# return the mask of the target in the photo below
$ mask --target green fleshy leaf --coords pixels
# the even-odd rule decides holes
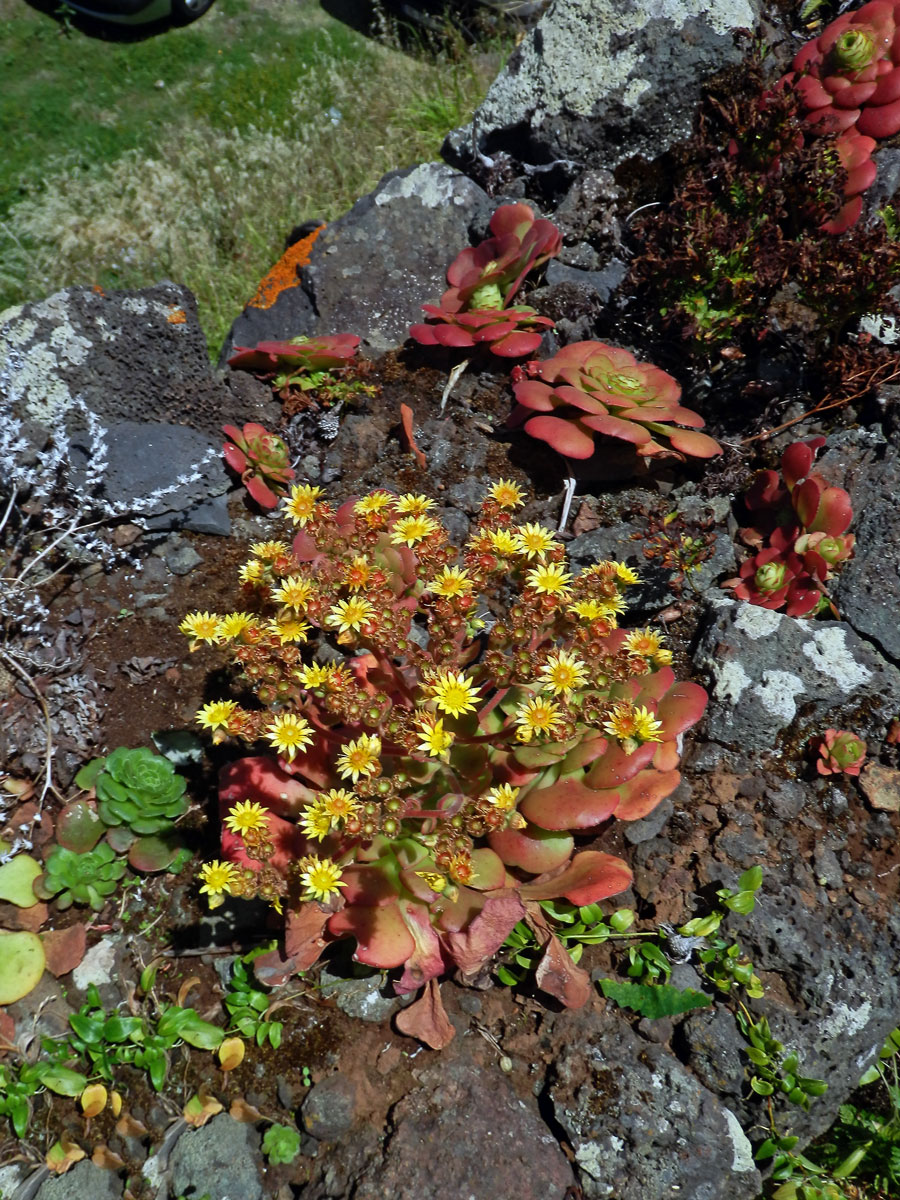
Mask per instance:
[[[621,982],[610,979],[601,979],[599,983],[604,995],[622,1007],[628,1008],[649,1019],[660,1019],[711,1005],[712,1001],[709,996],[690,988],[682,990],[667,984],[642,984],[630,982]]]

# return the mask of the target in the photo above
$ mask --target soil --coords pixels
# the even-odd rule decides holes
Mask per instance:
[[[272,535],[272,519],[253,511],[238,488],[230,503],[236,536],[226,539],[187,534],[132,543],[133,562],[109,570],[89,569],[61,580],[50,601],[51,621],[40,637],[73,657],[91,703],[84,720],[56,730],[58,798],[48,800],[35,841],[48,843],[61,799],[74,793],[73,774],[79,764],[116,747],[149,745],[152,732],[190,729],[199,706],[226,693],[228,676],[221,652],[210,646],[189,654],[177,624],[192,609],[228,612],[237,606],[237,574],[249,541]],[[132,1121],[131,1134],[107,1109],[87,1122],[75,1101],[45,1091],[34,1099],[33,1120],[17,1152],[36,1164],[64,1133],[124,1174],[132,1200],[153,1195],[140,1174],[145,1154],[179,1131],[183,1105],[204,1087],[227,1109],[254,1119],[292,1124],[311,1086],[338,1073],[354,1097],[354,1119],[371,1131],[388,1130],[396,1105],[412,1090],[420,1063],[435,1056],[384,1020],[372,1024],[346,1015],[321,987],[321,964],[272,990],[273,1016],[285,1024],[280,1048],[250,1046],[241,1065],[225,1074],[211,1054],[183,1045],[172,1051],[163,1091],[152,1090],[146,1072],[128,1067],[117,1069],[116,1082]],[[370,377],[380,394],[351,414],[353,420],[333,443],[317,434],[317,414],[303,414],[283,430],[307,463],[319,462],[329,499],[340,500],[378,486],[428,493],[442,503],[466,477],[469,462],[490,478],[513,478],[532,494],[524,519],[556,525],[561,474],[553,459],[522,437],[500,438],[493,431],[508,415],[507,393],[493,372],[465,377],[443,415],[437,401],[446,374],[393,353],[376,364]],[[279,923],[239,904],[229,906],[227,921],[213,919],[196,891],[194,860],[178,875],[144,876],[135,890],[117,894],[96,914],[49,905],[41,932],[84,926],[88,951],[104,936],[116,936],[119,997],[137,1014],[146,1001],[134,989],[142,968],[158,964],[154,1001],[189,1004],[205,1019],[224,1023],[222,967],[233,957],[278,938]],[[725,830],[764,831],[759,802],[762,778],[776,769],[793,776],[790,755],[744,779],[721,769],[693,772],[691,737],[682,764],[692,789],[691,812],[675,806],[665,828],[665,844],[655,855],[628,840],[623,824],[614,822],[584,843],[622,857],[635,869],[635,890],[616,898],[616,906],[633,906],[642,928],[678,924],[709,907],[728,856],[715,846]],[[569,1013],[529,985],[513,992],[487,971],[475,984],[446,981],[441,992],[457,1037],[441,1054],[495,1069],[499,1059],[517,1095],[532,1104],[536,1088],[571,1037]],[[877,911],[896,899],[893,832],[873,834],[867,809],[855,785],[837,780],[848,802],[843,816],[851,858],[872,865],[868,881],[843,876],[854,897]],[[609,524],[638,507],[664,513],[673,484],[683,487],[697,471],[666,466],[632,483],[583,481],[576,511],[583,526]],[[212,856],[216,845],[215,771],[237,751],[218,747],[189,773],[192,808],[182,825],[196,856]],[[328,1149],[307,1135],[293,1164],[267,1167],[267,1194],[286,1200],[320,1177],[328,1161]],[[683,676],[696,640],[698,605],[688,586],[661,613],[642,613],[643,620],[662,615]],[[28,684],[10,680],[0,698],[0,719],[25,742],[27,727],[40,733],[41,715]],[[424,470],[399,441],[399,403],[410,403],[430,462]],[[10,1008],[15,1025],[3,1035],[36,1048],[26,1031],[52,987]],[[610,944],[586,948],[582,963],[596,978],[622,969],[622,952]],[[736,475],[732,454],[704,475],[704,494],[729,493]],[[34,747],[7,766],[13,776],[40,776],[40,752]],[[798,821],[793,831],[802,859],[812,859],[817,830]],[[355,973],[344,947],[330,947],[323,964],[336,975]],[[65,1002],[74,1009],[85,1002],[85,992],[67,972],[61,981]],[[172,574],[162,564],[188,547],[197,561],[186,574]],[[30,912],[0,907],[0,924],[28,923]],[[56,675],[37,671],[33,683],[47,694]],[[623,548],[622,555],[641,568],[640,543]],[[599,1012],[606,1002],[596,992],[589,1005]],[[109,1005],[117,989],[103,989]]]

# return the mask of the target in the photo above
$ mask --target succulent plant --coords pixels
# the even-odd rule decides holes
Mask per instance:
[[[235,352],[228,360],[229,368],[276,374],[289,381],[301,376],[305,373],[337,369],[347,366],[356,355],[360,340],[359,336],[348,334],[337,334],[309,338],[301,336],[283,341],[264,341],[251,348],[235,346]]]
[[[652,364],[638,362],[630,352],[598,342],[585,341],[568,344],[550,359],[530,364],[513,375],[517,406],[509,421],[514,426],[524,421],[525,432],[548,443],[564,457],[583,460],[594,455],[596,433],[629,442],[640,456],[711,457],[721,453],[721,447],[712,438],[696,431],[705,424],[701,416],[679,404],[681,390],[674,378]]]
[[[825,775],[841,773],[854,776],[858,776],[866,756],[867,750],[866,743],[854,733],[829,728],[817,742],[817,756],[816,766],[819,774]]]
[[[895,37],[900,19],[900,4],[890,0],[872,0],[856,11],[842,14],[797,52],[790,71],[778,86],[791,86],[799,95],[806,110],[805,120],[811,129],[820,133],[836,133],[835,149],[841,166],[848,172],[843,194],[848,198],[838,213],[821,227],[828,233],[842,233],[856,223],[862,210],[862,194],[875,180],[877,169],[871,158],[877,139],[891,136],[900,131],[900,39]]]
[[[563,896],[576,905],[591,904],[626,888],[633,878],[627,864],[612,854],[576,848],[576,836],[616,819],[641,819],[678,785],[679,737],[703,715],[707,694],[694,683],[676,681],[660,633],[617,628],[634,573],[625,563],[601,562],[573,577],[566,568],[565,549],[550,530],[512,518],[524,499],[519,486],[501,479],[484,500],[479,523],[463,547],[453,547],[425,495],[395,496],[382,489],[334,508],[311,492],[290,554],[257,547],[258,567],[243,572],[254,592],[254,617],[226,638],[248,688],[255,690],[261,705],[209,704],[196,714],[200,725],[251,744],[265,738],[279,757],[255,754],[228,764],[220,775],[221,859],[201,867],[202,890],[214,905],[225,894],[262,897],[287,910],[292,944],[303,941],[306,966],[335,938],[355,937],[357,961],[385,968],[404,967],[397,989],[412,992],[454,966],[472,973],[492,955],[532,901]],[[317,626],[344,657],[324,664],[310,659],[288,632],[299,623]],[[503,597],[488,635],[478,614],[486,595]],[[410,636],[417,614],[426,633],[425,645]]]
[[[562,244],[560,232],[550,221],[535,218],[534,211],[527,204],[517,203],[499,207],[490,220],[491,236],[477,247],[465,248],[447,270],[448,289],[443,295],[439,306],[423,305],[431,321],[410,327],[410,335],[421,344],[467,348],[486,343],[494,354],[506,357],[520,357],[534,352],[540,344],[542,329],[552,327],[553,322],[526,306],[511,306],[512,301],[528,272],[559,253]]]
[[[240,477],[249,495],[264,508],[275,508],[286,490],[285,486],[296,475],[290,464],[290,451],[285,442],[276,435],[269,432],[260,424],[252,422],[244,425],[242,430],[231,424],[223,425],[223,431],[230,440],[222,448],[227,465]]]
[[[107,757],[95,782],[100,819],[108,826],[125,826],[135,834],[159,834],[170,830],[175,820],[187,811],[188,802],[183,795],[187,784],[167,759],[144,747],[131,750],[120,746]]]
[[[53,847],[46,860],[43,875],[35,882],[35,888],[46,900],[55,896],[59,909],[69,908],[72,903],[87,904],[99,912],[105,903],[105,898],[114,892],[126,869],[126,863],[117,857],[112,849],[105,841],[92,850],[78,853],[59,845]]]
[[[740,538],[757,552],[741,566],[738,577],[724,582],[742,600],[774,610],[785,607],[788,616],[804,616],[832,607],[825,588],[835,569],[852,554],[856,538],[846,533],[853,515],[849,496],[843,489],[827,485],[822,476],[811,471],[817,451],[825,444],[825,438],[818,437],[790,444],[781,458],[782,479],[774,469],[760,472],[743,500],[753,519],[753,525],[740,529]]]

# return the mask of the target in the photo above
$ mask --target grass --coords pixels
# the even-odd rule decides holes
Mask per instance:
[[[70,27],[18,0],[0,0],[0,73],[0,139],[6,149],[0,167],[0,310],[75,283],[107,288],[142,287],[167,277],[188,286],[197,297],[202,324],[213,355],[256,284],[284,249],[284,237],[295,225],[315,216],[331,221],[370,189],[385,171],[436,157],[446,130],[468,119],[503,60],[499,50],[440,55],[409,54],[371,41],[327,15],[315,0],[219,0],[204,18],[184,28],[163,26],[123,36],[93,25]]]

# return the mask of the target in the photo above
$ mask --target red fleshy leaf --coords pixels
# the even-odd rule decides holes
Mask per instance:
[[[46,968],[57,978],[65,975],[74,970],[83,959],[86,948],[86,927],[80,923],[62,929],[50,930],[41,936],[46,960]]]
[[[518,330],[507,334],[498,340],[491,343],[490,349],[493,354],[503,357],[522,357],[536,352],[540,346],[542,338],[541,333]]]
[[[870,105],[863,109],[861,116],[855,121],[855,127],[859,133],[878,139],[890,137],[900,131],[900,98],[891,103],[880,105]]]
[[[549,444],[556,451],[566,457],[580,460],[590,458],[594,452],[594,438],[582,428],[579,422],[563,420],[554,416],[537,416],[526,421],[524,428],[530,435]]]
[[[238,759],[222,768],[219,775],[219,793],[220,807],[228,808],[237,803],[248,799],[262,804],[276,814],[285,817],[297,817],[307,805],[314,800],[315,793],[299,780],[281,769],[275,757],[265,756],[249,756]]]
[[[581,777],[572,777],[543,788],[531,790],[520,804],[519,811],[528,820],[543,829],[554,831],[562,831],[595,827],[612,815],[619,800],[618,794],[614,791],[600,791],[588,786]]]
[[[411,452],[415,457],[420,467],[424,469],[427,465],[427,458],[416,443],[413,428],[413,412],[410,406],[400,403],[401,425],[403,435],[403,448],[405,452]]]
[[[105,827],[94,806],[84,799],[76,799],[66,804],[58,816],[56,826],[56,838],[59,844],[65,848],[77,853],[83,853],[93,849],[105,831]]]
[[[524,829],[508,829],[490,833],[488,839],[491,847],[508,866],[517,867],[534,875],[545,873],[559,867],[568,860],[574,847],[574,841],[571,834],[549,830],[528,824]]]
[[[584,417],[583,421],[586,426],[603,434],[635,445],[641,454],[640,447],[644,446],[652,440],[650,432],[641,425],[631,421],[624,420],[611,414],[600,414]]]
[[[245,477],[242,476],[242,482],[246,490],[253,500],[263,508],[272,509],[276,507],[280,498],[258,475],[249,474]]]
[[[447,1016],[442,1003],[439,987],[436,979],[431,979],[426,983],[422,996],[398,1014],[395,1019],[395,1025],[400,1032],[416,1039],[434,1049],[443,1049],[455,1037],[455,1031]]]
[[[435,326],[424,323],[417,323],[409,327],[409,335],[417,342],[424,345],[434,345],[438,343],[435,337]]]
[[[660,802],[674,791],[681,779],[680,772],[675,769],[663,772],[648,768],[619,788],[620,802],[614,814],[617,819],[629,821],[641,819],[650,813]]]
[[[503,887],[506,877],[505,866],[493,849],[482,847],[472,851],[471,858],[473,869],[473,874],[467,885],[482,892]]]
[[[335,937],[351,935],[357,939],[357,948],[353,956],[356,961],[382,968],[391,968],[403,965],[415,949],[415,942],[396,904],[379,907],[349,906],[330,916],[328,923],[329,933]]]
[[[560,1001],[566,1008],[575,1009],[583,1007],[592,996],[591,978],[585,970],[573,962],[572,958],[557,937],[550,933],[546,943],[545,951],[538,964],[535,975],[535,979],[537,986]]]
[[[414,941],[414,950],[406,960],[403,975],[395,984],[396,994],[405,994],[416,990],[429,980],[439,978],[446,971],[446,964],[439,938],[431,923],[429,911],[425,904],[405,901],[400,906],[406,925]]]
[[[515,925],[525,914],[525,908],[519,896],[511,890],[500,895],[488,896],[480,913],[461,931],[444,933],[442,940],[452,961],[465,974],[474,974],[501,946]]]
[[[572,861],[562,872],[551,878],[522,885],[519,890],[523,899],[536,901],[564,897],[574,904],[583,906],[594,903],[625,890],[632,884],[633,874],[623,860],[603,852],[584,851],[575,855]]]
[[[323,907],[316,903],[303,903],[298,910],[289,910],[286,915],[284,948],[286,957],[292,960],[295,972],[307,969],[316,962],[328,943],[322,935],[330,915]]]
[[[653,767],[658,771],[666,771],[675,769],[679,765],[680,757],[677,742],[673,740],[658,743],[653,759]]]
[[[683,430],[672,427],[665,430],[672,447],[679,452],[693,457],[704,458],[709,458],[722,454],[722,447],[712,437],[695,430]]]
[[[585,777],[585,783],[588,788],[600,790],[614,788],[629,780],[650,763],[655,752],[656,743],[646,742],[630,753],[620,746],[617,741],[611,739],[607,752],[590,768]]]
[[[708,701],[708,695],[702,687],[689,681],[681,681],[668,690],[659,705],[656,718],[662,723],[664,737],[670,741],[697,723],[704,714]]]
[[[443,324],[436,324],[434,328],[434,338],[436,343],[443,346],[457,348],[463,347],[470,348],[474,345],[472,335],[465,329],[455,325]]]

